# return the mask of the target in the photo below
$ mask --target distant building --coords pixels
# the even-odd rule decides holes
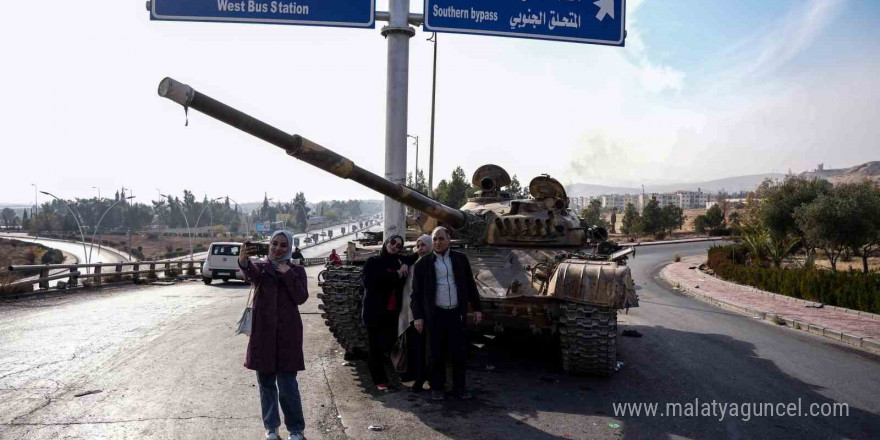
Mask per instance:
[[[712,200],[711,195],[702,192],[698,190],[699,191],[681,191],[675,194],[679,197],[678,207],[682,209],[691,209],[702,208],[706,206],[706,204]]]
[[[612,194],[608,195],[599,196],[602,203],[602,208],[609,210],[616,208],[618,212],[623,212],[627,204],[634,204],[638,209],[638,196],[630,194]]]

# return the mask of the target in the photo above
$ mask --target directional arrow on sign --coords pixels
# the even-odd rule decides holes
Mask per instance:
[[[614,12],[614,0],[598,0],[593,3],[600,8],[596,16],[596,20],[603,21],[606,15],[610,15],[611,19],[615,19]]]

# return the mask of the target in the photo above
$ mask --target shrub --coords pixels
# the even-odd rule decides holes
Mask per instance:
[[[666,238],[666,233],[663,231],[659,231],[654,234],[654,238],[657,240],[662,240]]]
[[[37,261],[37,256],[33,246],[26,251],[25,256],[26,263],[32,265]]]
[[[159,238],[158,234],[156,233],[148,233],[146,237],[147,240],[153,241],[157,241]]]
[[[681,255],[677,253],[675,254],[674,255],[674,262],[680,262],[681,260]]]
[[[784,295],[872,313],[880,313],[880,273],[874,272],[866,274],[858,271],[839,271],[835,272],[813,269],[787,269],[771,267],[767,268],[740,265],[728,260],[720,262],[714,269],[718,275],[725,279],[741,284],[751,285],[760,289]]]

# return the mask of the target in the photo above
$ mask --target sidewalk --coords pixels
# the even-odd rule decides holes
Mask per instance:
[[[697,256],[682,259],[680,263],[672,263],[663,268],[660,274],[661,277],[688,295],[736,312],[778,323],[777,318],[783,320],[787,326],[842,342],[864,350],[880,353],[880,315],[826,305],[822,308],[808,307],[817,303],[764,291],[722,280],[692,268],[705,262],[705,256]]]

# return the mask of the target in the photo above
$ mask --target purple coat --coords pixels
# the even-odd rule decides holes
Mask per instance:
[[[301,266],[291,265],[289,270],[283,274],[276,271],[270,263],[263,261],[252,262],[249,260],[243,270],[245,280],[257,286],[254,295],[254,312],[253,323],[244,366],[249,369],[264,372],[292,372],[305,370],[303,350],[303,326],[298,307],[308,299],[307,280],[305,271]]]

